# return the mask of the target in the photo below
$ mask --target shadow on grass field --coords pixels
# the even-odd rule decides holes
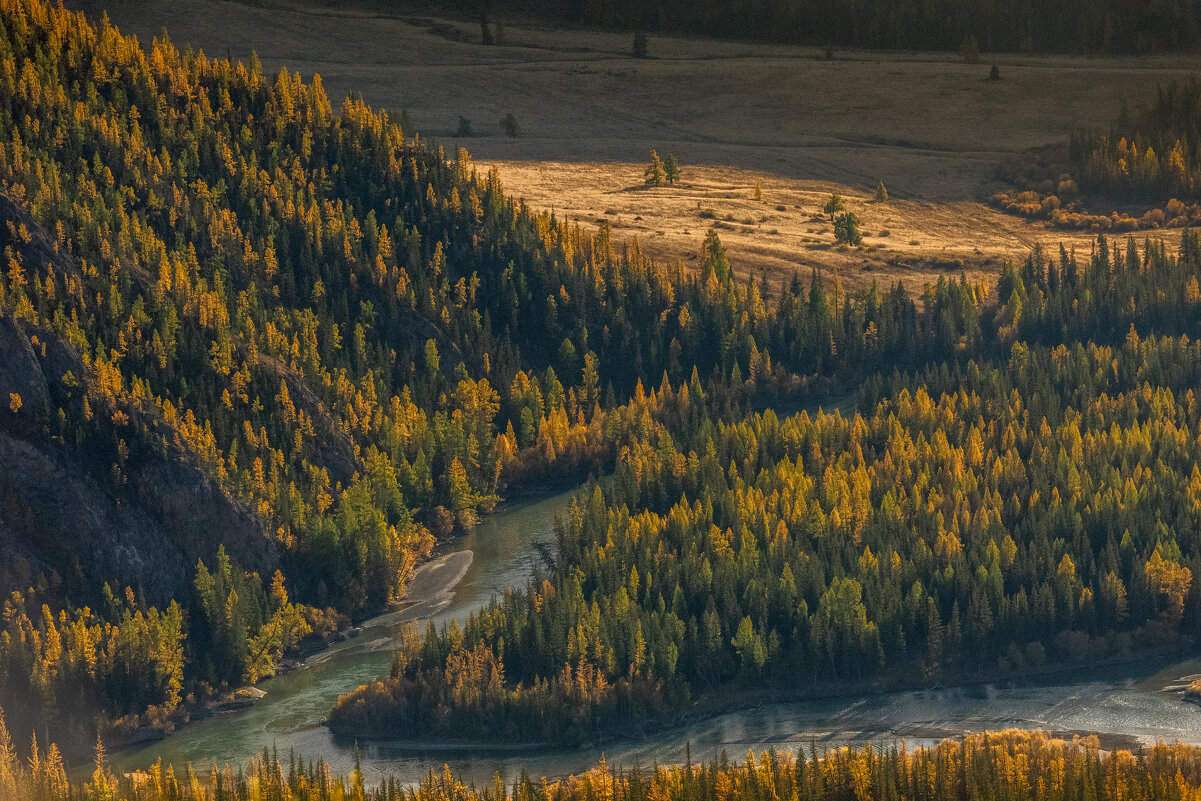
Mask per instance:
[[[97,16],[106,11],[116,26],[147,41],[165,28],[172,39],[216,56],[246,59],[256,49],[268,73],[283,66],[308,76],[318,71],[334,101],[350,92],[410,118],[416,131],[451,148],[466,145],[479,164],[499,164],[506,188],[535,207],[556,209],[587,228],[607,219],[620,237],[636,236],[657,258],[694,260],[707,228],[716,224],[737,271],[781,280],[809,269],[837,270],[848,286],[903,281],[912,291],[941,274],[993,277],[1005,259],[1022,255],[1037,242],[1056,249],[1060,242],[1087,251],[1091,238],[1004,215],[986,206],[996,166],[1005,155],[1067,138],[1072,128],[1108,125],[1123,101],[1136,104],[1159,84],[1190,74],[1188,57],[1108,58],[986,56],[984,65],[963,65],[953,54],[837,52],[831,62],[815,49],[651,35],[649,60],[631,58],[629,35],[506,22],[503,46],[483,47],[477,23],[440,17],[426,4],[380,0],[241,2],[218,0],[67,0],[67,5]],[[831,224],[819,211],[831,190],[844,194],[865,228],[865,250],[836,248]],[[687,170],[681,186],[638,191],[642,162],[651,148],[676,154]],[[885,206],[867,202],[881,179],[894,199]],[[506,137],[499,121],[511,112],[524,133]],[[475,137],[455,139],[460,117],[470,120]],[[1001,81],[987,81],[990,62],[1000,64]],[[763,184],[764,201],[754,200],[755,182]]]

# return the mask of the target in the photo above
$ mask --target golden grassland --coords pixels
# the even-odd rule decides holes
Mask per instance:
[[[588,227],[607,219],[620,237],[636,236],[657,257],[693,260],[707,229],[716,224],[737,270],[781,279],[816,268],[838,271],[849,286],[901,280],[912,290],[940,273],[994,276],[1002,261],[1025,253],[1036,243],[1090,248],[1091,234],[1056,230],[1003,214],[987,205],[997,164],[1008,155],[1067,138],[1072,128],[1108,125],[1125,102],[1135,106],[1158,85],[1187,75],[1193,66],[1185,56],[1103,58],[1003,55],[969,66],[951,54],[836,52],[831,62],[815,49],[652,35],[649,60],[633,59],[628,34],[505,23],[502,46],[483,47],[476,23],[442,18],[418,4],[377,0],[248,2],[169,0],[68,0],[67,5],[109,18],[124,31],[146,39],[162,31],[211,55],[244,59],[255,49],[268,72],[282,67],[321,75],[333,99],[355,91],[374,105],[408,113],[416,130],[453,148],[465,145],[481,166],[499,165],[506,187],[535,207],[552,208]],[[862,221],[866,247],[863,251],[834,246],[832,224],[820,211],[829,192],[840,192]],[[651,148],[675,154],[686,168],[683,183],[654,190],[642,187],[642,164]],[[498,120],[514,113],[524,133],[518,138],[505,137]],[[460,141],[453,136],[461,115],[471,121],[475,136]],[[868,202],[882,179],[893,198],[886,206]],[[992,61],[1000,63],[1001,81],[987,81]]]

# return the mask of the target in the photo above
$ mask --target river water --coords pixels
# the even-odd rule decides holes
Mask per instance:
[[[610,763],[626,766],[682,762],[689,747],[695,758],[708,758],[724,749],[736,759],[750,749],[815,747],[870,742],[924,744],[967,732],[1015,727],[1100,735],[1104,745],[1128,747],[1164,740],[1201,745],[1201,708],[1161,689],[1182,676],[1201,671],[1201,663],[1183,662],[1089,671],[1059,679],[978,687],[896,692],[860,698],[773,704],[690,722],[667,733],[609,743],[603,751]],[[390,672],[391,638],[406,621],[443,623],[464,618],[508,586],[522,586],[539,559],[535,543],[553,545],[555,516],[565,513],[572,491],[512,504],[483,521],[475,532],[438,549],[432,560],[417,571],[408,592],[418,600],[400,611],[367,622],[361,636],[311,658],[300,669],[261,684],[268,695],[253,708],[189,724],[164,741],[114,755],[115,765],[126,770],[145,766],[155,760],[207,769],[212,763],[240,765],[265,747],[311,759],[324,758],[338,774],[352,768],[354,743],[341,741],[319,724],[339,694]],[[389,774],[410,783],[445,764],[478,784],[488,782],[497,771],[509,781],[524,767],[533,776],[558,776],[590,768],[602,755],[602,749],[481,751],[444,749],[417,751],[410,744],[362,743],[360,749],[365,779],[374,783]]]

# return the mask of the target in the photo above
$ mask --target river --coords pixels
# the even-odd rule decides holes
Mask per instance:
[[[750,749],[809,747],[872,742],[923,744],[970,731],[1016,727],[1101,735],[1103,745],[1131,746],[1165,740],[1201,745],[1201,708],[1161,689],[1182,676],[1201,671],[1201,662],[1180,662],[1086,671],[1077,676],[1000,685],[887,693],[863,698],[772,704],[695,721],[663,734],[609,743],[603,750],[610,763],[626,766],[682,762],[689,746],[695,759],[709,757],[723,749],[736,759]],[[523,585],[539,558],[534,543],[554,544],[554,518],[564,513],[573,491],[511,504],[484,520],[473,533],[441,547],[414,575],[408,594],[418,600],[397,612],[368,621],[361,636],[310,658],[301,668],[261,684],[268,695],[253,708],[189,724],[164,741],[114,755],[115,766],[129,771],[157,760],[206,769],[214,763],[240,765],[265,747],[311,759],[324,758],[338,774],[352,768],[354,743],[341,741],[319,724],[339,694],[390,672],[391,638],[405,621],[442,623],[466,617],[508,586]],[[446,764],[476,784],[488,782],[497,771],[509,781],[524,767],[533,776],[558,776],[587,769],[601,757],[602,749],[507,751],[435,750],[422,752],[385,743],[363,743],[360,748],[364,778],[373,783],[390,774],[405,782],[416,782],[430,769]]]

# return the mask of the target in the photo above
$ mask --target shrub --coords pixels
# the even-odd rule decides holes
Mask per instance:
[[[1071,176],[1065,174],[1060,177],[1056,189],[1056,194],[1065,202],[1069,203],[1080,197],[1080,192],[1078,186]]]
[[[1112,230],[1119,232],[1129,232],[1139,229],[1139,221],[1132,217],[1125,215],[1115,215],[1112,225]]]

